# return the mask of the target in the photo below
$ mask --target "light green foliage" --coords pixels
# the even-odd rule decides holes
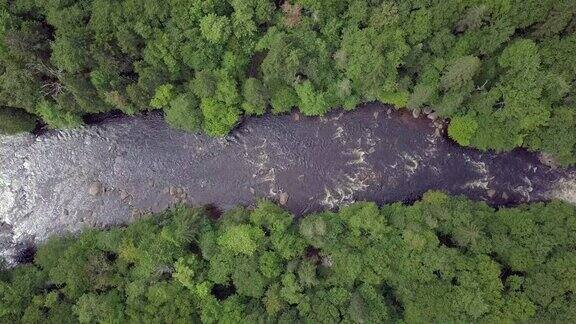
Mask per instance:
[[[408,48],[400,30],[394,28],[379,30],[372,28],[367,28],[363,29],[351,29],[344,32],[341,48],[337,54],[341,59],[340,63],[345,71],[346,76],[352,81],[353,88],[360,93],[363,99],[368,101],[377,99],[384,92],[392,92],[396,90],[397,86],[398,67],[400,66],[404,57],[408,53]]]
[[[559,162],[565,165],[576,163],[576,110],[570,107],[558,107],[552,112],[552,116],[548,123],[548,128],[539,134],[533,134],[527,141],[531,148],[538,150],[547,151],[559,159]]]
[[[78,299],[77,303],[73,308],[79,322],[83,323],[98,322],[120,322],[124,320],[124,314],[121,300],[119,292],[116,290],[112,290],[104,294],[84,294]]]
[[[185,258],[180,258],[174,265],[175,270],[171,275],[185,287],[189,289],[194,290],[195,287],[193,279],[196,271],[198,267],[198,263],[194,257],[187,257]]]
[[[225,42],[230,34],[231,30],[230,22],[227,17],[220,17],[214,14],[208,14],[201,19],[200,24],[200,29],[203,37],[209,41],[216,44],[221,44]]]
[[[407,107],[411,109],[417,109],[423,106],[429,99],[433,94],[433,88],[430,86],[422,84],[419,84],[415,86],[413,93],[410,96],[407,102]]]
[[[448,135],[459,144],[464,146],[468,146],[472,137],[473,137],[478,128],[478,125],[474,119],[469,117],[455,117],[451,119],[448,129]]]
[[[71,37],[59,37],[52,45],[52,60],[56,66],[68,72],[74,73],[77,72],[86,65],[85,61],[87,58],[85,45],[80,43],[80,41]]]
[[[224,249],[230,251],[235,254],[240,253],[251,255],[255,252],[257,246],[256,241],[261,238],[264,234],[257,230],[247,225],[238,225],[226,229],[226,230],[218,239],[218,244]]]
[[[290,87],[286,86],[274,90],[271,97],[270,103],[272,107],[272,113],[282,113],[290,111],[290,109],[294,108],[298,103],[298,96],[294,89]]]
[[[531,130],[538,126],[546,124],[550,114],[550,104],[542,99],[542,88],[540,71],[540,59],[536,45],[533,41],[527,40],[519,40],[506,48],[503,52],[498,61],[499,65],[507,69],[507,73],[502,77],[501,88],[502,94],[504,101],[504,108],[500,112],[502,117],[518,119],[519,127],[523,130]]]
[[[406,91],[399,91],[397,92],[385,92],[381,93],[378,97],[378,100],[384,103],[392,105],[398,108],[402,108],[407,106],[409,98],[409,93]]]
[[[260,80],[253,78],[248,78],[244,84],[243,92],[244,100],[245,101],[242,105],[243,110],[248,114],[256,115],[260,115],[264,114],[266,108],[267,100],[266,91],[263,85]]]
[[[174,87],[174,86],[170,84],[166,84],[160,86],[156,89],[155,94],[151,101],[150,100],[150,105],[151,107],[161,109],[159,108],[167,107],[170,103],[174,95],[173,93]]]
[[[61,109],[59,105],[48,101],[41,101],[36,108],[36,112],[50,128],[73,128],[78,126],[82,124],[83,122],[80,116],[74,114],[68,111]]]
[[[469,84],[469,83],[480,68],[480,61],[477,57],[471,56],[465,56],[457,59],[450,65],[442,76],[440,81],[440,85],[443,89],[448,90],[456,90],[465,86]]]
[[[317,116],[324,115],[330,108],[329,104],[326,101],[324,93],[319,93],[315,91],[310,81],[306,80],[305,82],[295,87],[298,96],[300,100],[299,106],[300,110],[304,115],[311,116]]]
[[[307,216],[295,221],[290,214],[270,202],[262,201],[252,210],[237,208],[227,212],[218,220],[210,219],[202,209],[179,208],[138,221],[124,228],[87,231],[74,238],[53,239],[40,248],[33,263],[0,272],[0,321],[5,322],[231,322],[325,322],[379,323],[384,322],[575,322],[576,304],[571,296],[576,284],[574,245],[576,241],[576,208],[558,201],[495,210],[485,204],[454,197],[438,192],[429,192],[413,205],[392,204],[381,208],[369,202],[355,203],[336,212],[325,212]],[[291,254],[276,243],[288,237],[295,237]]]
[[[225,104],[216,100],[210,99],[202,99],[200,106],[204,119],[203,127],[208,134],[215,136],[224,136],[236,125],[239,120],[240,111],[234,106],[228,106]]]

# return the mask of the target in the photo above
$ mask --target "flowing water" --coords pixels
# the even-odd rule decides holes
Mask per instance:
[[[41,242],[51,235],[77,231],[85,227],[119,225],[138,218],[149,212],[161,211],[176,203],[210,204],[224,210],[237,204],[250,205],[260,197],[267,197],[280,202],[296,215],[328,208],[333,208],[359,200],[371,200],[381,203],[417,200],[426,190],[437,189],[498,205],[513,204],[557,198],[576,203],[576,169],[553,169],[541,163],[537,155],[521,150],[498,154],[463,148],[448,140],[441,130],[441,125],[426,118],[414,118],[409,114],[398,112],[385,105],[373,103],[348,113],[334,112],[323,118],[306,118],[295,114],[276,117],[249,118],[227,138],[216,138],[180,132],[169,128],[158,113],[136,118],[125,117],[113,118],[78,130],[49,131],[39,135],[0,136],[0,253],[10,262],[34,243]]]

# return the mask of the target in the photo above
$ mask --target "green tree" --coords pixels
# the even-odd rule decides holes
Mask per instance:
[[[459,144],[465,146],[470,145],[470,141],[478,129],[478,125],[474,119],[465,115],[464,117],[455,117],[451,119],[448,129],[448,135]]]
[[[83,124],[81,117],[72,113],[68,111],[64,111],[59,105],[48,101],[43,101],[38,104],[36,109],[36,113],[47,123],[49,127],[54,128],[73,128]]]
[[[174,128],[190,132],[196,132],[201,129],[202,121],[202,113],[198,105],[198,101],[191,93],[186,93],[178,96],[170,102],[170,105],[164,109],[166,121]]]
[[[312,83],[308,80],[299,85],[295,87],[297,94],[300,100],[299,106],[300,110],[304,115],[311,116],[318,116],[323,115],[330,110],[330,106],[327,101],[324,93],[319,93],[314,90]]]
[[[229,20],[227,17],[219,16],[212,14],[208,14],[201,19],[200,24],[200,29],[203,37],[209,41],[215,44],[221,44],[225,42],[228,38],[231,32],[231,25]]]
[[[35,129],[36,123],[36,119],[33,115],[29,114],[24,111],[20,109],[16,109],[7,107],[0,107],[0,133],[7,134],[15,134],[23,132],[30,132]]]
[[[479,69],[481,64],[480,60],[476,57],[472,56],[465,56],[457,59],[450,65],[448,67],[445,72],[442,76],[440,81],[440,85],[443,89],[448,90],[457,90],[465,87],[468,88],[470,83],[472,79]]]
[[[203,127],[208,134],[215,136],[223,136],[229,133],[232,128],[236,125],[239,120],[240,111],[233,106],[228,106],[214,99],[202,99],[200,106],[203,116]]]
[[[169,106],[174,96],[174,86],[170,84],[166,84],[158,87],[156,90],[154,98],[150,101],[150,106],[154,108],[161,108]]]
[[[222,248],[230,251],[236,254],[241,253],[251,255],[255,252],[257,247],[256,240],[262,237],[263,233],[257,229],[247,225],[237,225],[229,227],[218,239],[218,243]]]
[[[266,90],[260,80],[253,78],[248,78],[244,84],[243,91],[244,103],[241,105],[244,111],[249,114],[256,115],[260,115],[264,114],[266,108],[267,100]]]

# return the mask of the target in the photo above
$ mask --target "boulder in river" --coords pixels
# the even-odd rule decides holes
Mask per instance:
[[[279,194],[279,204],[281,205],[285,205],[287,202],[289,198],[289,197],[288,193],[285,193],[283,192]]]
[[[92,196],[96,196],[102,193],[103,189],[102,183],[98,181],[93,181],[95,182],[92,182],[89,188],[89,194]]]
[[[488,189],[487,192],[487,196],[491,198],[493,198],[495,196],[496,192],[494,189]]]

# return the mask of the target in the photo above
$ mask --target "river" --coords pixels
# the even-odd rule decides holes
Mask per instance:
[[[307,118],[296,114],[272,117],[248,118],[227,138],[211,138],[204,135],[183,133],[169,128],[157,113],[139,117],[116,117],[77,130],[49,131],[37,135],[0,136],[0,254],[11,263],[34,245],[52,235],[74,232],[86,227],[104,227],[126,223],[180,202],[197,205],[211,204],[222,211],[238,204],[249,205],[262,196],[278,201],[296,215],[344,205],[357,200],[371,200],[382,204],[395,201],[412,202],[428,190],[437,189],[498,205],[506,205],[557,198],[576,203],[576,170],[552,168],[541,163],[537,155],[523,150],[497,154],[459,147],[443,135],[440,124],[423,117],[414,119],[410,113],[396,111],[385,105],[373,103],[347,113],[336,111],[323,118]]]

